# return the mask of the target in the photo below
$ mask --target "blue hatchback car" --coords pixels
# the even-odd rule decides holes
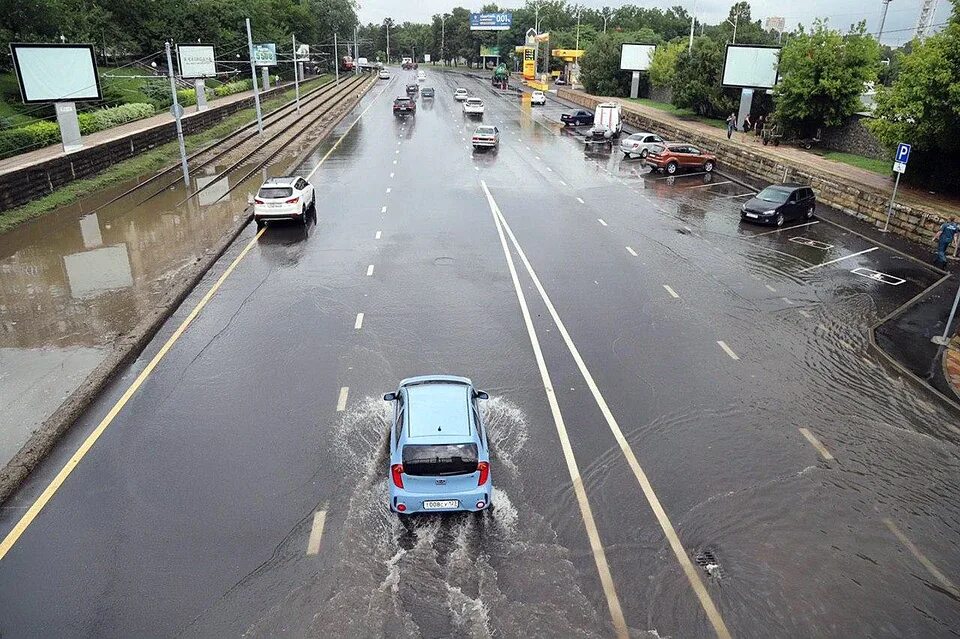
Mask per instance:
[[[402,380],[396,392],[384,395],[384,400],[395,403],[390,438],[390,508],[395,512],[407,514],[419,512],[480,511],[490,507],[492,484],[487,436],[481,421],[477,400],[489,399],[487,393],[477,391],[469,378],[441,375],[408,378]]]

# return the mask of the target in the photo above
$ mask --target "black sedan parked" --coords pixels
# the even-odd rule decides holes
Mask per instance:
[[[594,114],[584,110],[580,110],[573,113],[565,113],[561,115],[561,122],[566,126],[577,126],[592,125],[594,122]]]
[[[781,226],[787,221],[804,219],[809,220],[814,217],[816,200],[813,190],[807,186],[791,184],[769,185],[744,204],[741,209],[741,220],[762,223],[767,223]]]

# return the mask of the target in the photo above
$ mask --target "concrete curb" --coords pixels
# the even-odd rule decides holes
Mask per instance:
[[[252,218],[252,210],[248,207],[234,225],[224,234],[216,248],[210,249],[190,267],[179,288],[170,291],[137,326],[117,342],[112,352],[92,371],[78,388],[43,422],[26,443],[0,471],[0,504],[4,503],[54,447],[61,438],[114,378],[119,370],[135,361],[157,333],[240,235]],[[290,163],[291,168],[299,165],[335,128],[377,82],[370,82],[354,96],[347,99],[342,113],[326,125],[323,132],[309,151],[300,154]]]
[[[944,354],[943,361],[943,372],[949,386],[956,396],[960,399],[960,336],[955,336],[948,347]]]

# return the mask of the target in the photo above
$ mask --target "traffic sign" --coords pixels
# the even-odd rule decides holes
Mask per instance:
[[[170,106],[170,112],[173,117],[178,119],[182,116],[184,112],[184,108],[178,103]]]
[[[907,164],[904,162],[895,161],[893,165],[893,171],[900,174],[905,173]]]
[[[911,150],[911,145],[906,143],[899,143],[897,147],[895,158],[895,162],[904,164],[904,166],[908,162]],[[904,171],[898,171],[902,173]]]

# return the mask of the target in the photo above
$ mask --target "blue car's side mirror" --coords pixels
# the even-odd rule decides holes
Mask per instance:
[[[487,392],[482,391],[478,391],[474,393],[477,399],[484,400],[488,400],[489,396]]]
[[[383,397],[384,401],[388,401],[389,402],[394,401],[398,398],[397,397],[396,393],[387,393],[383,395]]]

